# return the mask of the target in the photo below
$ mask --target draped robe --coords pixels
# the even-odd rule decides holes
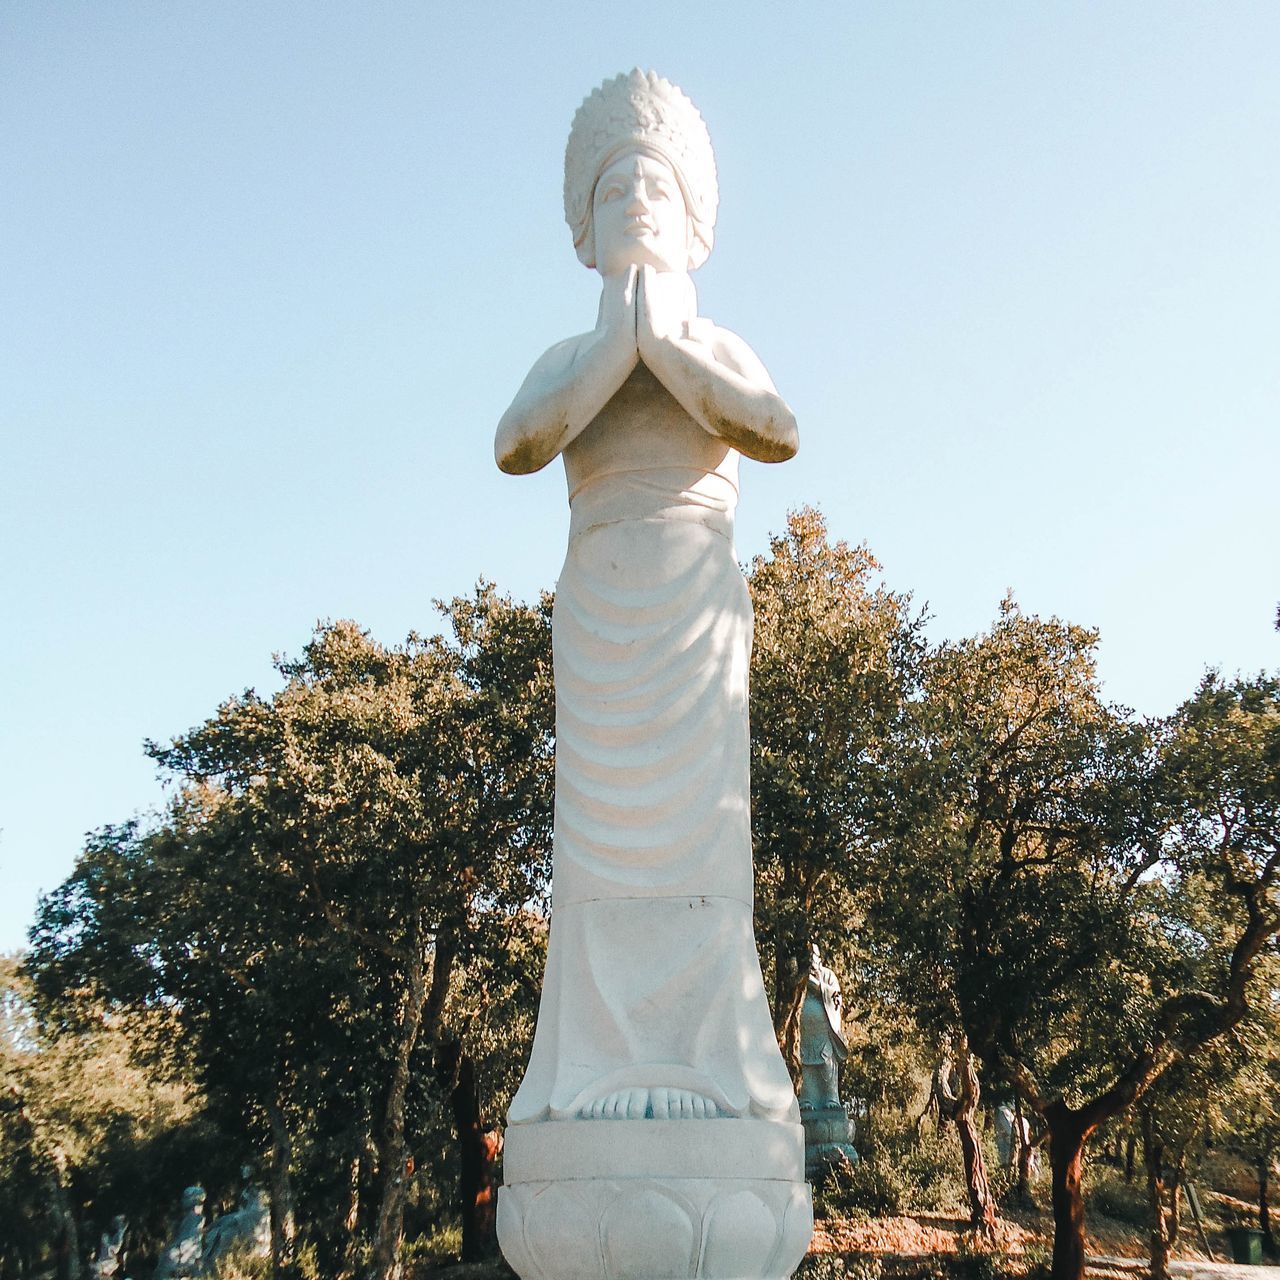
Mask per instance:
[[[611,1092],[630,1088],[690,1090],[714,1101],[721,1115],[795,1120],[799,1109],[776,1043],[754,942],[749,787],[748,673],[753,613],[732,540],[740,454],[696,424],[642,363],[564,453],[571,512],[569,543],[553,610],[553,640],[557,735],[552,910],[547,966],[531,1062],[507,1116],[510,1124],[573,1118]]]

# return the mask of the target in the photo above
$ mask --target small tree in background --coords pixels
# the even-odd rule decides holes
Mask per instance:
[[[0,1262],[9,1255],[3,1274],[33,1274],[47,1256],[60,1277],[78,1277],[83,1256],[117,1213],[129,1218],[134,1255],[145,1254],[167,1228],[172,1187],[195,1158],[211,1165],[213,1174],[230,1154],[209,1124],[167,1010],[153,1009],[131,1014],[106,1006],[82,993],[67,993],[78,1013],[74,1021],[42,1018],[36,995],[17,957],[2,957],[0,963],[0,1219],[5,1225]]]

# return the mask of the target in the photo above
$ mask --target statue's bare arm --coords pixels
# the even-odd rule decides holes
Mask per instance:
[[[799,444],[795,416],[776,390],[762,363],[742,339],[703,320],[687,325],[669,305],[662,277],[647,266],[640,274],[636,308],[639,357],[698,424],[745,455],[761,462],[782,462],[794,455]]]
[[[634,269],[625,275],[605,279],[599,320],[595,330],[554,345],[536,362],[498,426],[494,454],[501,470],[514,475],[538,471],[562,452],[584,429],[622,386],[639,361],[636,327],[636,274]]]

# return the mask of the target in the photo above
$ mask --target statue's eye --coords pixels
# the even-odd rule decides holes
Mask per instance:
[[[618,184],[614,183],[604,188],[601,194],[600,199],[602,203],[611,201],[621,196],[623,192],[622,187]]]

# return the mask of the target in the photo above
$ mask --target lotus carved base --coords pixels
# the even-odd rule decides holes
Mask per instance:
[[[506,1260],[524,1280],[785,1280],[803,1258],[812,1233],[812,1197],[803,1176],[803,1132],[798,1124],[721,1119],[705,1121],[610,1121],[560,1122],[512,1127],[506,1135],[506,1183],[499,1192],[497,1223],[499,1241]]]

